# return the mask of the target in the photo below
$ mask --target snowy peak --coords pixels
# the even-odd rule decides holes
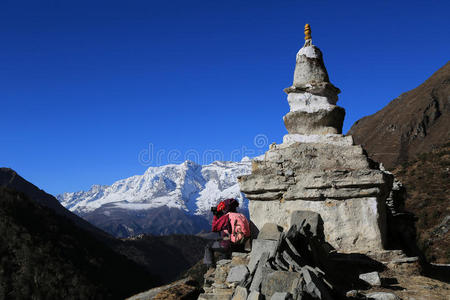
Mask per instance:
[[[238,199],[242,208],[246,207],[247,203],[240,191],[237,179],[239,175],[251,174],[251,160],[244,160],[240,162],[223,162],[217,161],[207,165],[200,165],[190,161],[186,161],[178,165],[174,164],[148,168],[143,175],[138,175],[117,181],[109,186],[93,185],[90,190],[63,194],[56,196],[62,205],[74,212],[81,214],[89,213],[103,207],[136,210],[144,210],[164,206],[181,209],[191,214],[207,216],[211,207],[221,200],[232,197]]]

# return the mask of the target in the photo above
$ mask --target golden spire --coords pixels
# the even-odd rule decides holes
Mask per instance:
[[[309,24],[306,24],[304,30],[305,36],[305,40],[310,40],[311,38],[311,29]]]

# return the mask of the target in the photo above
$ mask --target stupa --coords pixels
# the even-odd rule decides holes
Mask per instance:
[[[322,219],[326,241],[340,252],[354,252],[365,253],[384,249],[386,239],[386,202],[392,190],[393,176],[380,169],[378,165],[369,159],[361,146],[354,145],[352,137],[342,135],[342,128],[345,112],[343,108],[336,105],[340,90],[331,83],[324,64],[322,52],[312,43],[310,26],[306,24],[305,29],[305,43],[297,53],[293,84],[284,90],[291,110],[283,117],[288,133],[284,136],[282,144],[272,144],[262,159],[252,161],[252,174],[239,177],[241,190],[249,200],[250,219],[258,230],[266,223],[275,223],[286,229],[290,227],[290,217],[292,212],[298,210],[313,211],[319,213]]]

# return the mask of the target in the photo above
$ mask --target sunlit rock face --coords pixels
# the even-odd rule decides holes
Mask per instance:
[[[289,217],[293,211],[300,210],[314,211],[320,214],[324,222],[324,232],[327,242],[341,252],[366,252],[384,249],[386,230],[386,200],[392,188],[393,176],[381,170],[368,157],[360,146],[354,144],[351,136],[344,137],[341,133],[346,110],[336,105],[340,90],[330,83],[329,76],[324,64],[322,52],[308,39],[297,54],[293,85],[285,90],[290,109],[283,119],[288,132],[280,145],[273,144],[262,159],[253,161],[251,175],[244,175],[239,178],[241,190],[249,200],[250,219],[259,230],[266,223],[275,223],[287,229],[291,226]]]

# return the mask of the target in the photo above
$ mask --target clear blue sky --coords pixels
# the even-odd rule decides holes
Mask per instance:
[[[288,110],[286,96],[282,90],[291,85],[296,53],[303,43],[303,25],[311,23],[314,44],[322,49],[331,81],[342,90],[338,104],[347,110],[344,132],[359,118],[376,112],[400,94],[417,86],[448,61],[450,52],[450,1],[325,1],[321,0],[245,1],[168,1],[135,0],[129,1],[36,1],[2,0],[0,4],[0,98],[1,107],[0,165],[14,168],[20,175],[52,194],[89,188],[93,184],[110,184],[116,180],[144,172],[148,166],[180,161],[189,154],[192,159],[198,153],[202,164],[207,150],[220,150],[225,160],[238,157],[239,151],[259,154],[267,149],[266,141],[262,138],[263,147],[255,147],[254,138],[259,134],[267,135],[267,141],[280,143],[285,132],[282,117]],[[150,144],[153,149],[153,157],[148,156]]]

